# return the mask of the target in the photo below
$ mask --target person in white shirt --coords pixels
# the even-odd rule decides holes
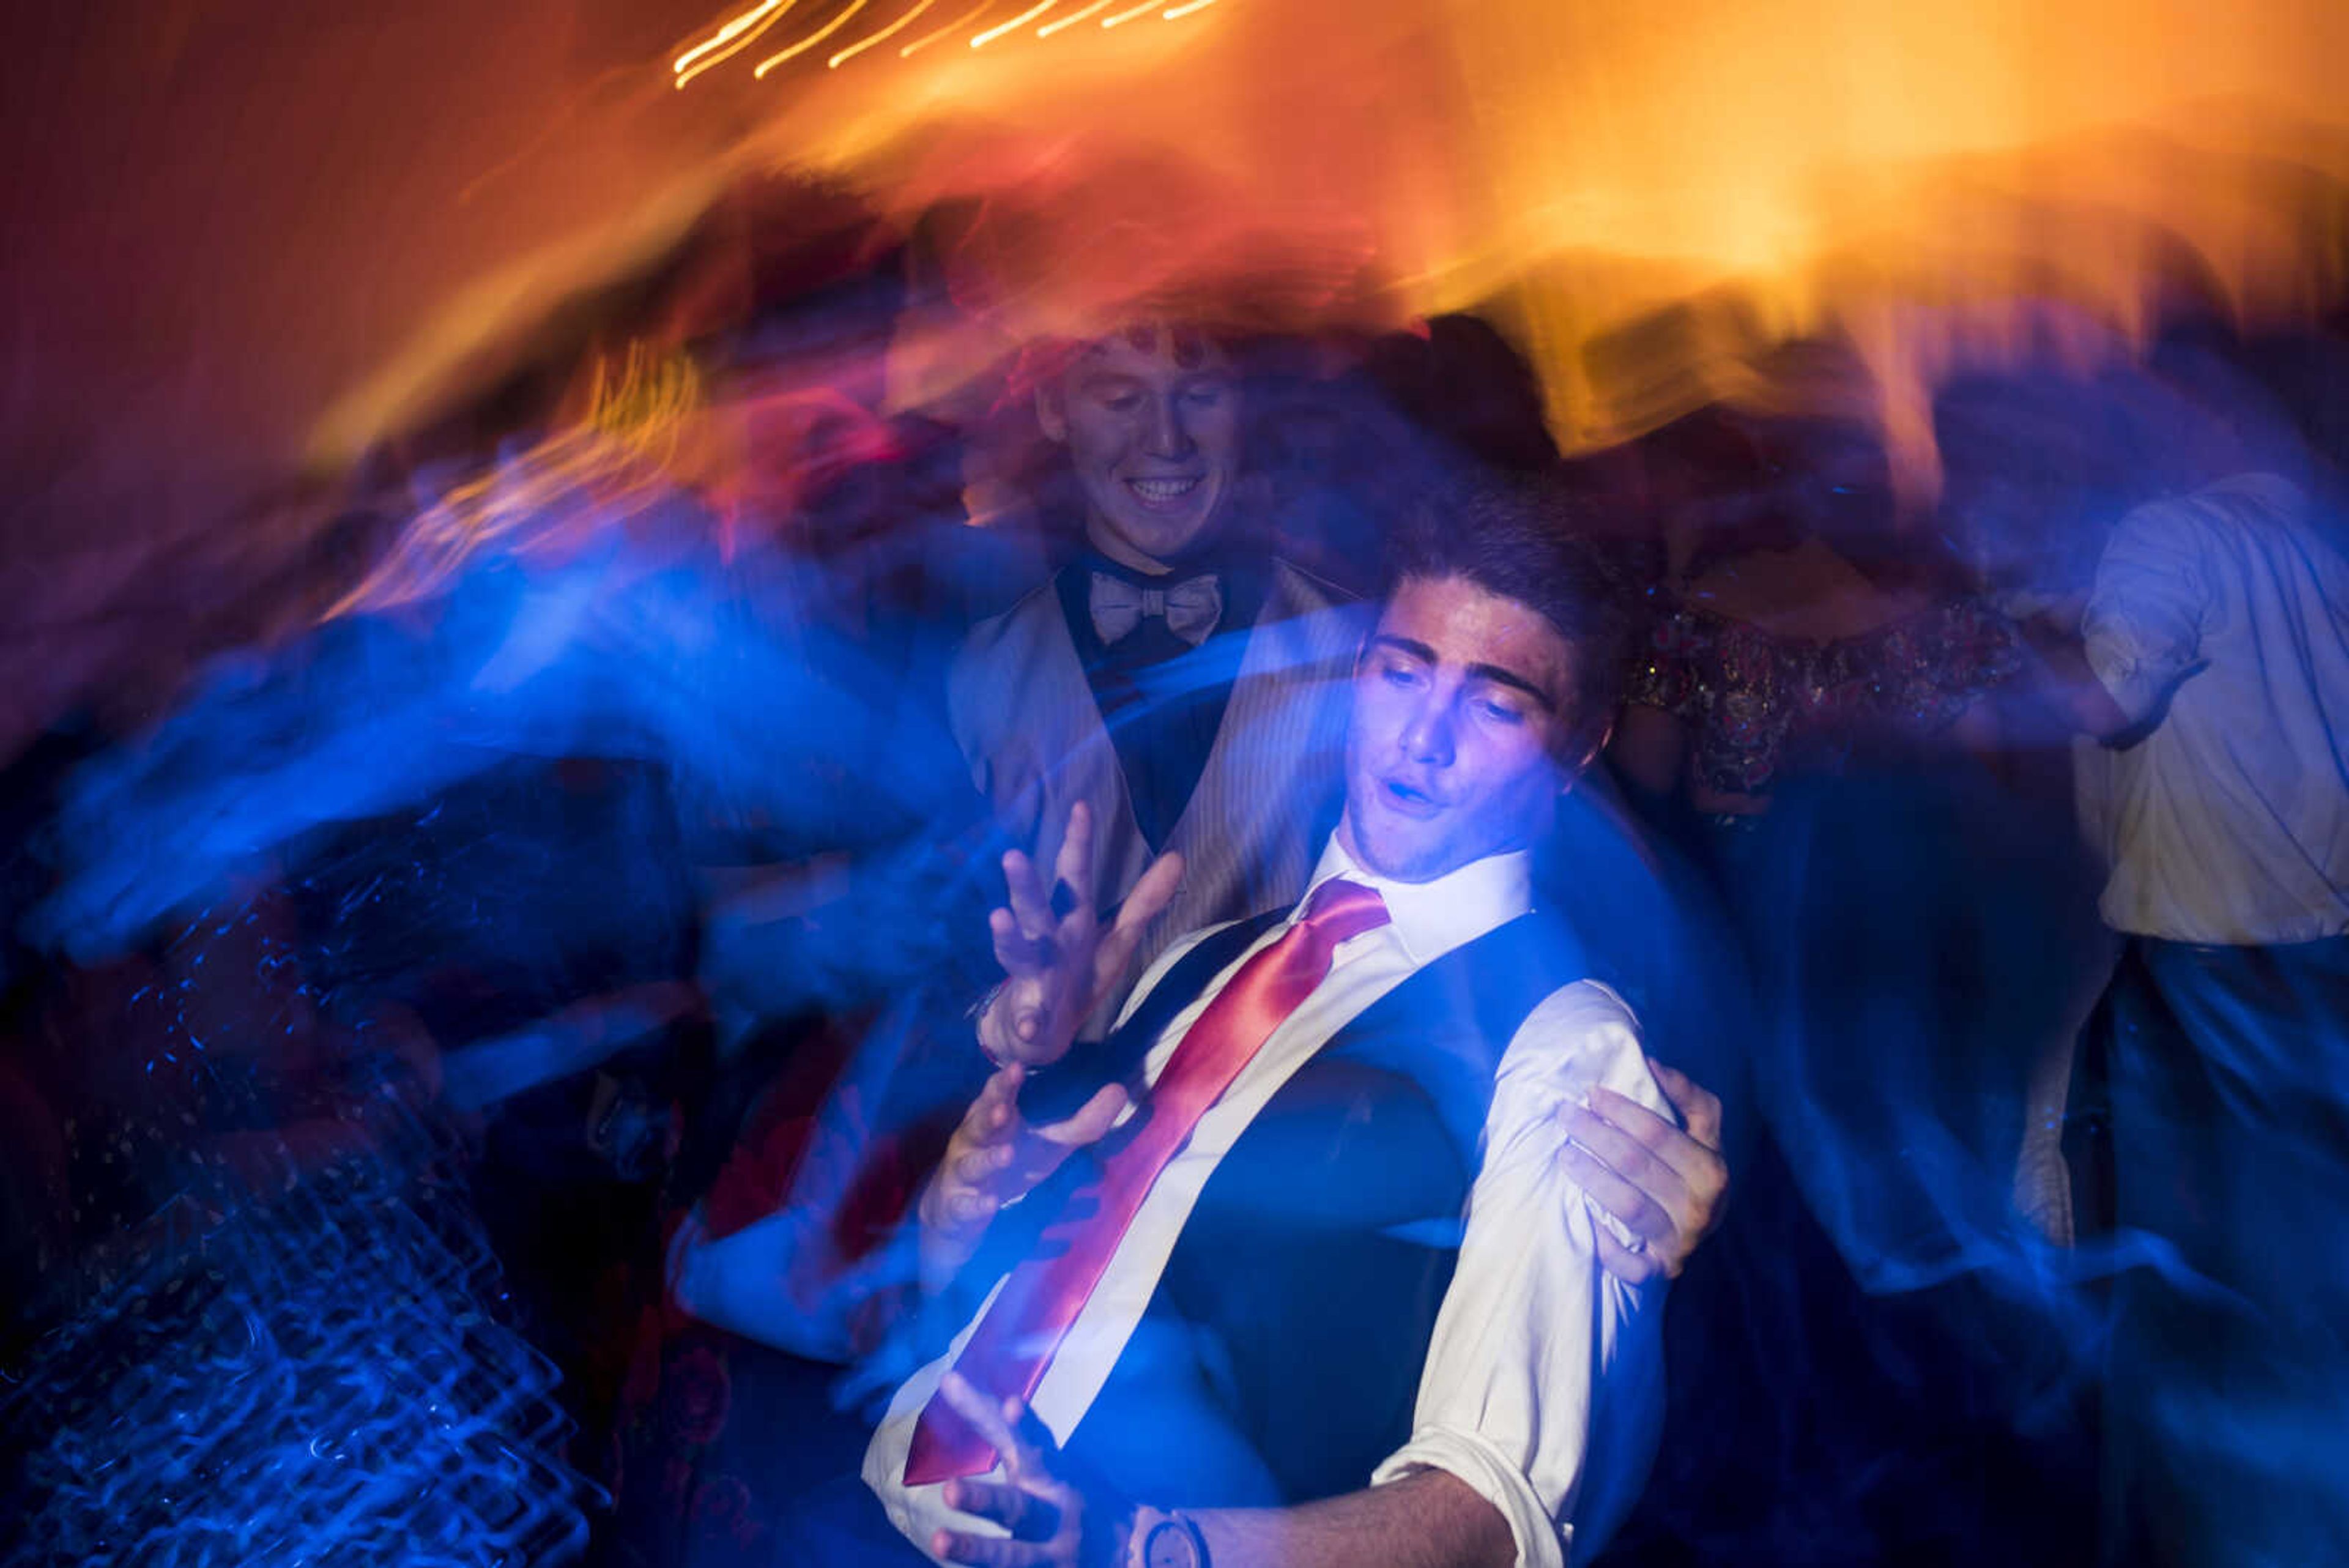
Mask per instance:
[[[2116,1221],[2171,1246],[2183,1268],[2131,1275],[2120,1295],[2108,1407],[2108,1490],[2151,1560],[2202,1563],[2319,1561],[2349,1548],[2349,1470],[2332,1442],[2316,1438],[2349,1397],[2349,1264],[2338,1244],[2349,1224],[2349,566],[2309,489],[2275,472],[2243,472],[2127,514],[2106,544],[2079,628],[2094,684],[2075,708],[2100,743],[2078,749],[2083,823],[2110,868],[2099,908],[2126,947],[2107,997]]]
[[[1003,1066],[966,1122],[925,1205],[944,1317],[936,1352],[900,1386],[867,1452],[864,1476],[896,1531],[938,1562],[988,1564],[1426,1563],[1558,1564],[1587,1559],[1632,1500],[1651,1455],[1662,1386],[1656,1333],[1665,1280],[1633,1284],[1601,1263],[1639,1239],[1596,1207],[1585,1187],[1607,1168],[1572,1142],[1597,1105],[1619,1124],[1671,1127],[1630,1009],[1581,966],[1570,936],[1533,911],[1530,856],[1610,724],[1622,620],[1555,493],[1488,485],[1433,507],[1400,552],[1401,573],[1355,668],[1342,818],[1296,910],[1206,929],[1167,949],[1136,989],[1107,1042],[1069,1052],[1081,1024],[1181,872],[1171,858],[1143,876],[1108,934],[1095,921],[1082,824],[1071,825],[1050,895],[1030,864],[1011,857],[1011,907],[994,917],[995,943],[1011,978],[983,1015],[980,1040]],[[971,1209],[994,1215],[975,1259],[967,1251]]]
[[[2100,738],[2118,742],[2085,754],[2090,836],[2111,868],[2100,906],[2107,925],[2129,936],[2207,946],[2275,947],[2322,941],[2349,933],[2349,562],[2323,534],[2309,493],[2279,474],[2245,473],[2132,512],[2119,523],[2103,553],[2080,628],[2087,660],[2113,705]]]

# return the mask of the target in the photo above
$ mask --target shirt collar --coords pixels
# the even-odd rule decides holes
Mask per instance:
[[[1522,850],[1485,857],[1427,882],[1405,883],[1381,877],[1361,867],[1333,833],[1308,884],[1307,898],[1326,880],[1341,877],[1378,891],[1387,907],[1392,929],[1414,965],[1423,965],[1528,911],[1532,907],[1531,852]],[[1300,899],[1292,920],[1301,912],[1307,900]]]

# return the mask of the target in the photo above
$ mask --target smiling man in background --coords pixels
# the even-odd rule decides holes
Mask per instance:
[[[1157,934],[1145,934],[1132,964],[1145,966],[1166,937],[1292,899],[1304,883],[1336,775],[1348,664],[1362,633],[1360,609],[1344,592],[1275,556],[1238,506],[1245,430],[1239,372],[1232,349],[1200,329],[1145,322],[1060,352],[1063,362],[1035,389],[1035,410],[1044,436],[1063,450],[1082,509],[1081,549],[1050,581],[971,632],[953,664],[947,687],[952,728],[1006,836],[1052,865],[1072,805],[1087,805],[1103,903],[1122,901],[1157,853],[1177,851],[1190,870]]]

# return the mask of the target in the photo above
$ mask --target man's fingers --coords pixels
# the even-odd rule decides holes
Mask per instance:
[[[983,1394],[958,1372],[949,1370],[942,1379],[939,1392],[949,1407],[965,1418],[1017,1476],[1023,1468],[1023,1458],[1033,1451],[1016,1437],[999,1403]]]
[[[966,1112],[959,1130],[974,1140],[999,1140],[1008,1127],[1016,1105],[1017,1093],[1024,1081],[1025,1068],[1016,1063],[999,1068],[989,1075]]]
[[[1013,849],[1003,856],[1002,867],[1005,874],[1009,909],[1020,933],[1032,942],[1045,943],[1058,923],[1050,909],[1050,898],[1033,862],[1025,853]]]
[[[967,1150],[957,1156],[952,1163],[951,1174],[955,1180],[968,1188],[981,1188],[1010,1163],[1013,1152],[1009,1142],[996,1142],[984,1147]]]
[[[991,1221],[998,1207],[997,1199],[990,1194],[975,1191],[952,1193],[946,1199],[947,1217],[957,1227],[969,1227]]]
[[[1007,994],[1005,1025],[1018,1046],[1032,1045],[1041,1038],[1050,1021],[1049,999],[1041,988],[1023,983]]]
[[[1690,1132],[1682,1131],[1628,1098],[1605,1088],[1594,1088],[1591,1112],[1633,1137],[1677,1176],[1678,1188],[1649,1180],[1640,1170],[1619,1166],[1620,1170],[1672,1209],[1676,1226],[1684,1235],[1679,1239],[1691,1248],[1721,1221],[1729,1184],[1729,1167],[1722,1153]],[[1682,1078],[1683,1085],[1691,1090],[1690,1108],[1703,1114],[1709,1102],[1713,1134],[1718,1136],[1719,1103],[1705,1090]]]
[[[989,912],[988,922],[995,959],[1007,975],[1017,979],[1036,977],[1043,971],[1052,950],[1049,942],[1028,936],[1020,928],[1018,917],[1009,908],[999,908]]]
[[[1678,1169],[1648,1144],[1623,1128],[1595,1107],[1600,1090],[1593,1095],[1594,1105],[1571,1107],[1565,1117],[1567,1129],[1573,1140],[1604,1161],[1609,1168],[1668,1208],[1682,1204],[1688,1189]],[[1673,1128],[1672,1137],[1682,1137]]]
[[[1688,1134],[1632,1099],[1603,1086],[1593,1085],[1586,1113],[1596,1124],[1623,1135],[1672,1171],[1690,1190],[1710,1183],[1720,1163],[1718,1155]],[[1644,1184],[1644,1173],[1609,1158],[1625,1174]]]
[[[1155,858],[1126,898],[1110,931],[1101,940],[1095,953],[1094,976],[1097,990],[1112,986],[1119,980],[1152,922],[1167,908],[1180,888],[1185,865],[1179,853],[1170,851]]]
[[[1156,857],[1139,879],[1121,908],[1116,927],[1133,929],[1137,934],[1167,907],[1179,889],[1185,865],[1179,852],[1169,851]]]
[[[1602,1267],[1628,1283],[1642,1285],[1666,1271],[1662,1263],[1647,1251],[1632,1251],[1623,1246],[1605,1226],[1595,1228],[1596,1247]]]
[[[1570,1143],[1562,1151],[1561,1159],[1568,1172],[1592,1199],[1638,1236],[1652,1241],[1671,1234],[1672,1226],[1670,1215],[1638,1187],[1630,1182],[1585,1148]]]
[[[1049,1480],[1057,1486],[1059,1478],[1053,1473],[1052,1457],[1058,1452],[1056,1444],[1049,1430],[1024,1400],[1012,1397],[1002,1401],[1001,1413],[1018,1453],[1013,1469],[1039,1480]]]
[[[989,1002],[978,1020],[976,1034],[983,1054],[991,1061],[1001,1061],[1017,1055],[1019,1042],[1010,1016],[1010,1004],[999,994]]]
[[[1129,1102],[1127,1093],[1122,1085],[1111,1084],[1095,1093],[1076,1113],[1062,1121],[1037,1129],[1038,1137],[1066,1149],[1083,1147],[1098,1140],[1112,1127]]]
[[[1682,1072],[1651,1058],[1648,1064],[1661,1089],[1681,1116],[1689,1137],[1708,1149],[1718,1151],[1722,1148],[1723,1105],[1718,1097]]]
[[[990,1059],[1015,1054],[1005,1047],[1032,1044],[1041,1033],[1050,1015],[1050,995],[1045,981],[1031,975],[1014,973],[988,1004],[981,1019],[979,1033],[982,1044],[989,1047]]]
[[[952,1563],[968,1564],[975,1568],[1038,1568],[1050,1562],[1044,1547],[1030,1542],[941,1530],[934,1532],[930,1543],[933,1555]]]
[[[966,1478],[947,1483],[943,1499],[949,1507],[993,1521],[1009,1532],[1016,1540],[1037,1541],[1048,1539],[1059,1531],[1060,1511],[1052,1502],[1023,1488]]]
[[[1020,1489],[977,1480],[962,1479],[947,1481],[941,1496],[947,1508],[997,1523],[1014,1533],[1025,1514],[1028,1494]]]
[[[1064,888],[1072,903],[1068,913],[1082,913],[1089,919],[1095,903],[1092,859],[1092,836],[1090,807],[1081,800],[1071,806],[1054,868],[1055,887],[1048,902],[1058,913],[1060,889]]]

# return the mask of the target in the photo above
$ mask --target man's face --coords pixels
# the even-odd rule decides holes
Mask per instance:
[[[1238,400],[1227,358],[1199,335],[1138,326],[1093,343],[1055,384],[1039,392],[1038,413],[1045,435],[1066,446],[1087,505],[1087,537],[1105,556],[1143,572],[1155,573],[1211,541],[1237,474],[1241,442]]]
[[[1552,825],[1557,801],[1588,755],[1577,748],[1571,647],[1544,616],[1525,605],[1457,578],[1404,579],[1391,597],[1357,667],[1346,763],[1347,805],[1340,841],[1367,869],[1402,882],[1426,882],[1485,856],[1526,847]]]

